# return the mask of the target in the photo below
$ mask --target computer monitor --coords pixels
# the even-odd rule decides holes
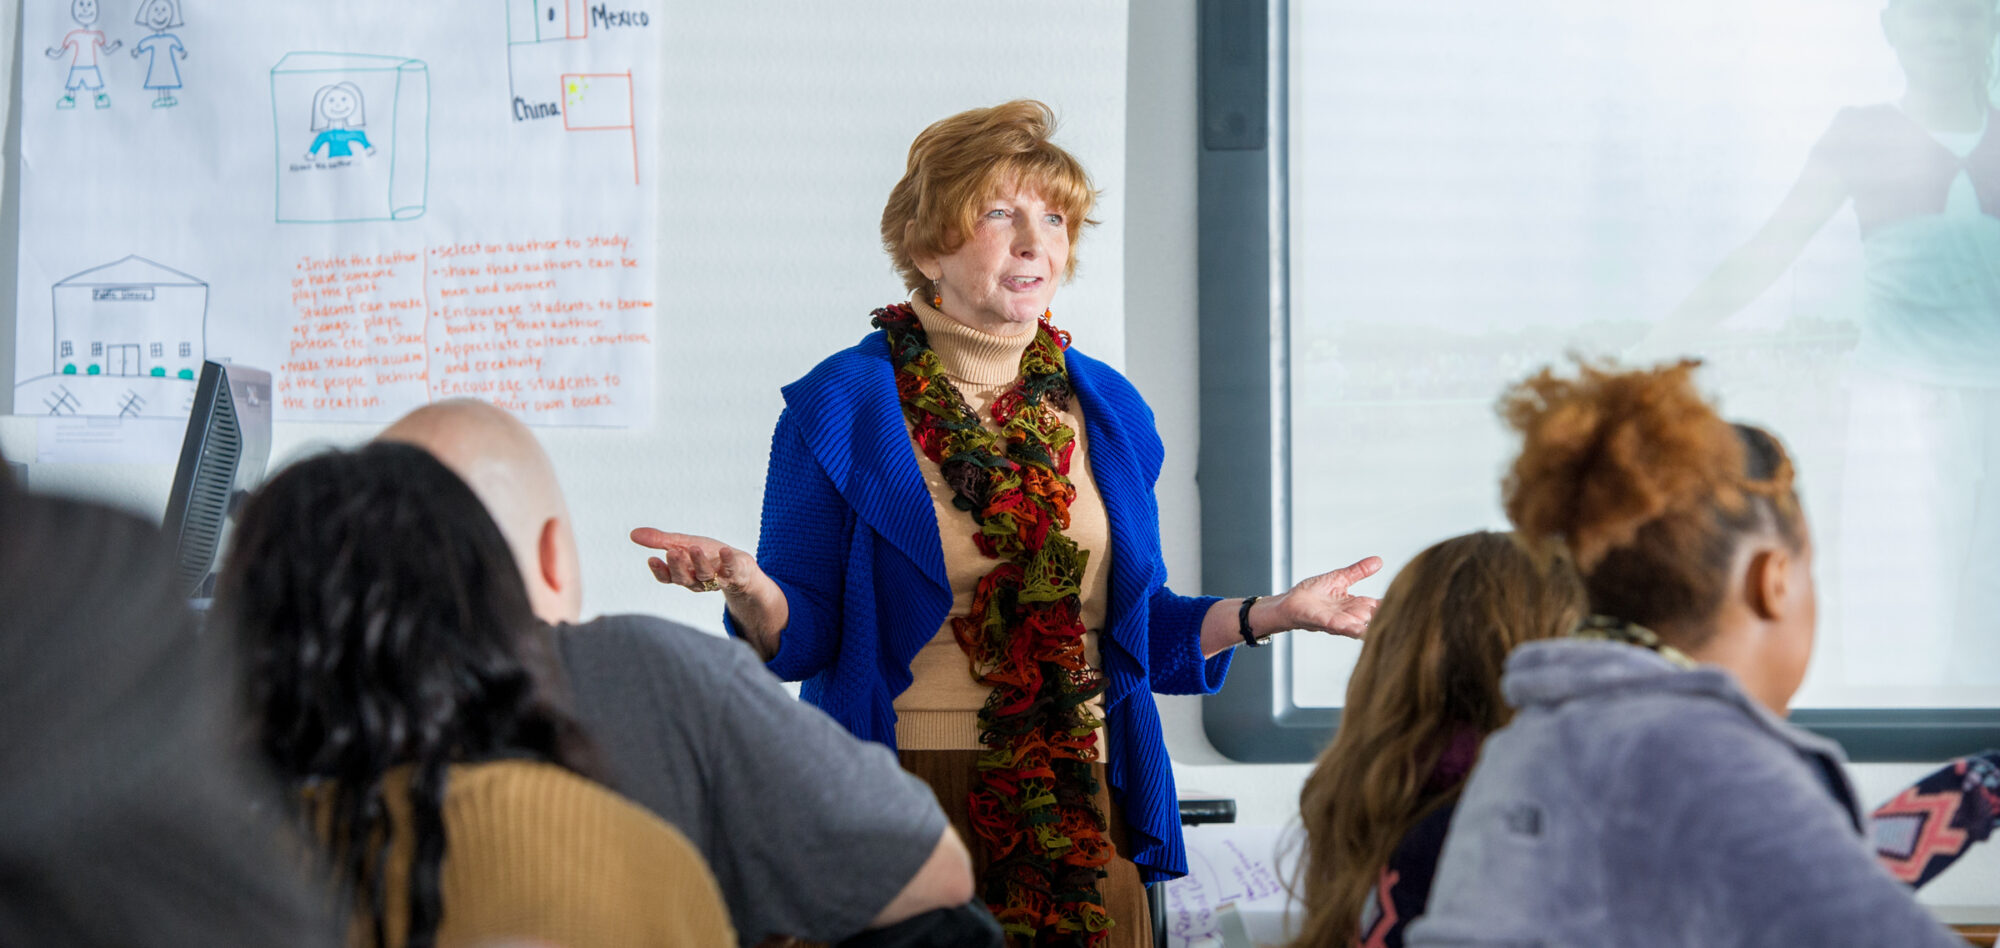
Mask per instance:
[[[214,565],[229,528],[229,520],[240,500],[263,477],[270,451],[272,387],[270,373],[259,369],[206,361],[201,371],[162,527],[176,539],[178,581],[189,598],[203,598],[212,594]]]

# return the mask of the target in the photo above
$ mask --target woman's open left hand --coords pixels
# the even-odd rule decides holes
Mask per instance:
[[[1371,556],[1348,566],[1304,579],[1285,593],[1271,598],[1270,605],[1280,628],[1312,630],[1361,639],[1379,604],[1379,599],[1351,594],[1351,586],[1373,575],[1383,567],[1380,557]]]

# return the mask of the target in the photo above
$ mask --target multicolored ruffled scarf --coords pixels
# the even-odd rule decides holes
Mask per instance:
[[[1079,590],[1088,554],[1065,534],[1075,490],[1067,476],[1076,433],[1059,416],[1072,395],[1063,353],[1069,338],[1044,320],[1022,356],[1020,376],[989,408],[1000,433],[989,431],[949,380],[911,306],[901,303],[873,312],[873,323],[886,331],[903,413],[921,450],[939,469],[954,493],[953,505],[972,516],[978,550],[999,563],[978,582],[968,614],[951,620],[955,637],[970,659],[975,678],[993,689],[979,715],[983,752],[970,802],[971,822],[991,858],[981,882],[984,899],[1010,937],[1038,946],[1101,945],[1111,924],[1097,884],[1113,854],[1105,816],[1095,805],[1098,719],[1086,704],[1105,690],[1104,679],[1086,662]]]

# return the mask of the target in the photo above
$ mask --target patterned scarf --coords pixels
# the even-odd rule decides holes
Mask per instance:
[[[1677,648],[1667,644],[1652,630],[1628,621],[1608,616],[1594,614],[1584,618],[1568,634],[1571,638],[1611,641],[1635,646],[1653,651],[1669,662],[1681,668],[1691,670],[1698,667],[1698,663]]]
[[[953,504],[972,518],[978,550],[998,563],[978,582],[968,614],[951,620],[955,638],[969,657],[975,679],[993,688],[978,716],[984,752],[969,803],[972,825],[992,858],[980,882],[985,900],[1013,942],[1041,946],[1100,946],[1112,924],[1097,885],[1112,854],[1105,817],[1093,803],[1099,787],[1090,766],[1098,757],[1096,730],[1102,723],[1086,704],[1105,690],[1104,679],[1086,661],[1080,611],[1080,584],[1088,554],[1065,534],[1075,490],[1067,476],[1076,433],[1059,416],[1072,395],[1063,353],[1069,338],[1044,320],[1022,356],[1020,376],[989,408],[1000,433],[989,432],[949,380],[911,306],[899,304],[873,312],[873,324],[886,330],[902,411],[923,454],[937,465],[954,495]]]

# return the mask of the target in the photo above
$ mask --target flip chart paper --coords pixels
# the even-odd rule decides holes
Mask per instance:
[[[571,2],[388,2],[218,4],[171,0],[30,0],[24,10],[21,222],[15,411],[59,418],[184,418],[202,359],[241,362],[273,372],[279,421],[384,422],[431,400],[467,396],[489,400],[536,424],[619,426],[645,424],[653,398],[657,177],[650,172],[658,123],[659,0],[587,5]]]

